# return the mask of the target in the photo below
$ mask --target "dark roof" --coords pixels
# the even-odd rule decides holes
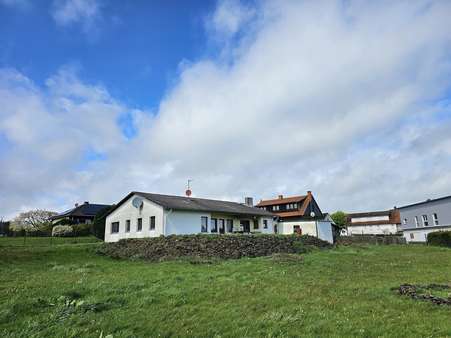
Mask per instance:
[[[366,217],[385,216],[389,216],[392,211],[393,210],[387,210],[385,211],[379,211],[367,212],[351,213],[347,214],[347,216],[352,218],[357,217]]]
[[[196,198],[170,195],[166,195],[133,191],[130,193],[115,206],[108,214],[112,212],[126,201],[133,195],[138,195],[163,207],[169,209],[214,212],[232,214],[266,216],[274,216],[273,214],[265,210],[253,207],[250,207],[244,204],[234,202],[200,198]]]
[[[451,199],[451,195],[447,196],[446,196],[438,198],[432,199],[428,199],[424,201],[415,203],[408,205],[407,205],[400,207],[396,208],[399,209],[406,208],[419,205],[426,204],[432,202],[440,201],[442,200]]]
[[[100,211],[105,208],[110,207],[112,205],[98,204],[85,203],[78,206],[63,212],[52,217],[52,219],[57,219],[66,217],[70,216],[81,217],[93,217]]]

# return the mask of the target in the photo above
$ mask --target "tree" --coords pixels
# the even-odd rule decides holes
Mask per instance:
[[[337,226],[341,228],[345,228],[347,224],[347,214],[342,211],[336,211],[335,213],[331,214],[331,217],[334,222]]]
[[[114,205],[110,207],[106,207],[100,210],[95,216],[93,222],[91,226],[91,231],[94,236],[102,240],[104,240],[105,232],[105,225],[106,217],[109,212],[114,206]]]
[[[50,224],[51,220],[51,217],[56,215],[58,213],[46,210],[36,209],[37,210],[32,210],[25,212],[20,213],[13,221],[14,224],[22,227],[25,229],[36,230],[43,226]]]

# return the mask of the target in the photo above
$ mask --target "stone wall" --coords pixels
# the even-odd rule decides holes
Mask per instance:
[[[377,245],[379,244],[383,245],[390,244],[406,244],[406,240],[403,236],[395,235],[355,235],[353,236],[344,236],[338,237],[336,242],[339,245],[366,244],[373,244]]]
[[[310,247],[331,248],[330,244],[315,237],[310,236],[282,235],[250,235],[229,234],[225,235],[175,235],[163,237],[139,239],[124,239],[114,243],[105,243],[99,248],[98,252],[114,258],[137,258],[155,261],[169,258],[190,257],[212,257],[224,259],[235,259],[243,257],[249,257],[266,256],[276,253],[300,253],[308,251]]]

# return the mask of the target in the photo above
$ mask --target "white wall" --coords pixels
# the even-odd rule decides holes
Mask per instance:
[[[334,243],[333,238],[332,225],[330,221],[318,221],[317,224],[318,234],[318,238],[319,238],[330,243]]]
[[[114,242],[124,238],[133,238],[156,237],[164,233],[164,213],[162,207],[143,198],[143,206],[141,210],[134,207],[131,202],[136,195],[133,195],[117,209],[106,218],[105,231],[105,242]],[[114,222],[119,222],[119,232],[112,234],[111,231],[111,224]],[[155,231],[150,231],[150,216],[155,216]],[[137,219],[142,217],[142,231],[138,232],[137,229]],[[126,232],[126,220],[130,220],[131,224],[130,228],[130,232]]]
[[[389,220],[389,216],[388,215],[386,216],[379,216],[365,217],[361,217],[351,218],[351,223],[360,222],[368,222],[383,221],[387,221]]]
[[[441,229],[433,229],[435,228],[430,229],[406,230],[403,231],[403,235],[407,242],[426,242],[427,238],[427,234],[437,231],[449,231],[451,230],[451,226],[449,227],[444,227]],[[412,239],[411,237],[411,233],[413,237]]]
[[[284,234],[288,235],[294,233],[294,229],[293,231],[295,225],[299,225],[302,231],[302,234],[305,235],[317,236],[316,223],[315,221],[283,221],[278,223],[278,233],[280,234]]]
[[[396,234],[397,232],[397,225],[395,224],[381,224],[379,225],[357,225],[349,226],[347,227],[347,231],[349,236],[354,235],[377,235],[392,234]]]
[[[201,217],[204,216],[208,217],[208,222],[210,222],[211,214],[206,212],[184,211],[179,211],[170,210],[165,212],[166,220],[165,235],[171,235],[194,234],[201,233]]]

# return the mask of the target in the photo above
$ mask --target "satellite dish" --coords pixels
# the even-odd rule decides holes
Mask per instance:
[[[135,197],[132,201],[132,205],[136,208],[138,209],[142,207],[143,205],[143,199],[139,197]]]
[[[315,217],[315,212],[312,211],[310,214],[310,215],[312,218]]]

